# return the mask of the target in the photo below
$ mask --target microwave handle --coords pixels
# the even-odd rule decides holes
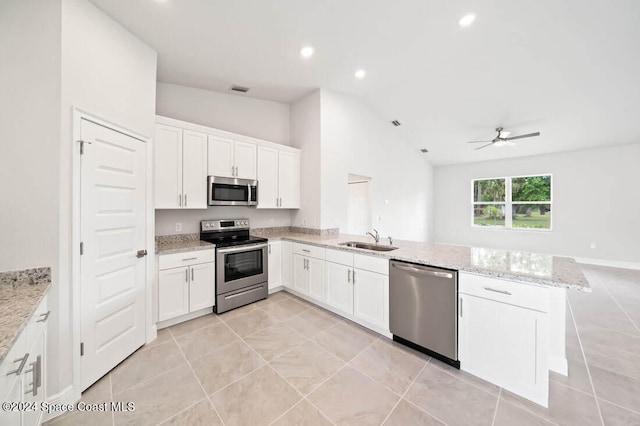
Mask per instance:
[[[247,202],[250,203],[252,199],[252,188],[251,184],[248,184],[248,198]]]

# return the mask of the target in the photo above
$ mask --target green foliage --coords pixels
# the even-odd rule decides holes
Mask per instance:
[[[474,202],[496,202],[505,201],[506,186],[505,185],[505,179],[490,179],[486,180],[480,180],[474,181]]]
[[[521,201],[551,201],[551,176],[533,176],[529,177],[512,178],[512,201],[516,202]]]
[[[485,207],[485,214],[488,218],[492,219],[496,219],[501,217],[502,215],[501,210],[493,205],[490,205]]]

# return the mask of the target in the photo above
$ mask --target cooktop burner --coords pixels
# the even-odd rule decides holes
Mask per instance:
[[[249,219],[219,219],[217,220],[205,220],[201,221],[201,226],[200,239],[214,244],[218,247],[225,247],[252,244],[269,241],[265,238],[250,236],[250,224]]]

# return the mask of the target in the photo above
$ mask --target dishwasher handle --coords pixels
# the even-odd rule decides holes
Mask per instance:
[[[442,278],[451,279],[454,277],[452,273],[445,272],[435,271],[417,266],[410,266],[402,264],[396,263],[392,263],[392,267],[394,267],[405,271],[418,273],[424,275]]]

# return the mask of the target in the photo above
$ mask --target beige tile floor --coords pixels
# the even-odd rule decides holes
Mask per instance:
[[[568,292],[567,349],[570,373],[568,377],[551,373],[549,409],[545,409],[486,382],[404,347],[284,292],[274,294],[266,300],[219,316],[210,315],[160,331],[156,341],[140,349],[85,392],[82,397],[87,402],[116,401],[135,402],[136,411],[92,414],[71,413],[49,422],[55,426],[79,424],[111,425],[130,424],[247,425],[509,425],[640,425],[640,272],[590,266],[583,268],[593,288],[593,293]]]

